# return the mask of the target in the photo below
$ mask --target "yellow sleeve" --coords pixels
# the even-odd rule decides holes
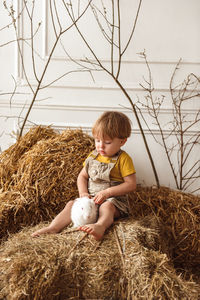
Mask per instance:
[[[116,165],[114,167],[111,171],[110,176],[111,176],[111,180],[118,181],[123,181],[123,177],[125,177],[132,174],[136,173],[132,159],[125,151],[123,151],[120,156],[118,160],[117,161]]]
[[[134,165],[132,159],[126,152],[122,152],[122,154],[120,156],[119,160],[119,164],[120,172],[122,177],[125,177],[132,174],[136,173]]]

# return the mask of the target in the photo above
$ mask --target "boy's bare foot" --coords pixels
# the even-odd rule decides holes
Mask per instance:
[[[94,224],[89,224],[82,226],[81,225],[78,229],[87,233],[93,235],[93,236],[97,241],[102,239],[102,238],[104,234],[105,230],[104,226],[100,225],[96,223]]]
[[[33,237],[37,237],[43,234],[52,234],[57,232],[53,229],[49,227],[45,227],[36,231],[32,234],[30,235]]]

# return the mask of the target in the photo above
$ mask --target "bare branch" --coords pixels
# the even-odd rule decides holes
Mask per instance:
[[[138,6],[136,15],[133,26],[130,36],[125,47],[124,48],[124,49],[121,54],[122,55],[125,53],[131,41],[135,31],[137,22],[139,15],[140,10],[142,2],[142,0],[139,0],[139,4]]]
[[[145,52],[139,54],[144,58],[147,68],[149,76],[148,80],[144,79],[145,83],[139,85],[146,91],[147,95],[145,96],[146,104],[142,104],[145,108],[153,120],[153,124],[156,125],[160,133],[162,140],[162,145],[164,148],[176,185],[178,189],[185,190],[194,184],[200,177],[197,173],[199,170],[199,161],[197,158],[193,164],[186,167],[186,163],[190,162],[190,159],[194,152],[196,148],[200,143],[200,135],[198,130],[193,133],[188,132],[200,122],[199,114],[200,116],[200,109],[194,115],[189,115],[182,110],[183,103],[195,99],[199,94],[198,90],[199,88],[199,78],[195,75],[193,73],[189,74],[183,82],[175,86],[174,82],[176,74],[180,67],[181,59],[176,65],[170,80],[170,89],[169,87],[172,103],[172,120],[166,124],[171,127],[168,136],[164,134],[164,125],[161,126],[159,118],[161,106],[162,106],[164,97],[161,98],[153,96],[154,87],[153,88],[151,71],[147,60]],[[172,144],[172,139],[167,139],[172,136],[176,138],[176,142]],[[173,163],[174,152],[176,155],[176,164]],[[151,129],[149,131],[157,142]],[[186,137],[190,133],[190,138]]]

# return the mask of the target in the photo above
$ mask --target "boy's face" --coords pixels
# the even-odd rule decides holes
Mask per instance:
[[[111,139],[111,138],[107,136],[103,138],[101,138],[95,137],[95,146],[98,153],[103,156],[110,157],[114,156],[120,149],[125,143],[127,139],[121,139],[117,138]]]

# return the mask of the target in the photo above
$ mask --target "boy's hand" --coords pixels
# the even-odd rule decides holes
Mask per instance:
[[[108,190],[104,190],[99,192],[95,195],[94,199],[93,197],[95,203],[100,205],[101,204],[108,198],[110,197],[110,194]]]

